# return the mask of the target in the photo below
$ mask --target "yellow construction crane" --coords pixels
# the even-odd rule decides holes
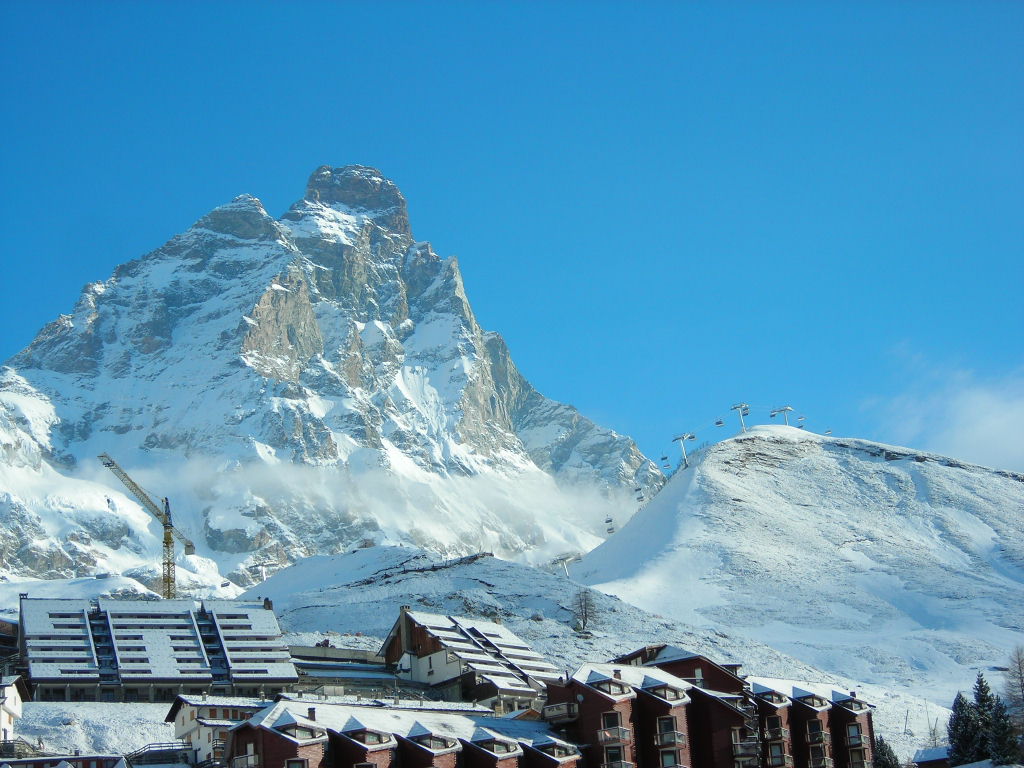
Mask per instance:
[[[195,554],[195,545],[173,526],[168,498],[163,498],[163,509],[108,455],[104,453],[98,457],[102,464],[113,472],[146,509],[163,524],[163,598],[172,599],[176,597],[176,583],[174,541],[175,537],[183,544],[185,555]]]

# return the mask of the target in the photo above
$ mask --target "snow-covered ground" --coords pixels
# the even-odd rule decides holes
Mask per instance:
[[[592,591],[597,617],[584,633],[576,632],[572,606],[582,586],[562,576],[491,557],[449,562],[413,548],[374,547],[343,555],[308,558],[280,572],[245,593],[244,597],[270,597],[283,629],[306,639],[321,639],[328,630],[335,645],[344,645],[351,638],[355,647],[379,647],[404,603],[428,612],[500,619],[513,631],[560,668],[573,669],[583,661],[602,661],[651,643],[669,642],[718,659],[743,663],[743,672],[772,678],[805,681],[840,690],[856,690],[876,707],[876,727],[904,757],[926,744],[929,726],[938,716],[943,725],[949,712],[903,690],[830,673],[742,636],[714,629],[691,627],[678,620],[647,612],[614,597]],[[905,719],[912,733],[904,734]]]
[[[646,608],[699,626],[724,628],[772,646],[836,674],[904,690],[948,705],[958,689],[970,688],[977,671],[1000,665],[1024,634],[1024,476],[974,466],[940,456],[865,441],[820,436],[783,426],[759,427],[706,449],[613,537],[572,566],[573,577]]]
[[[174,741],[173,724],[162,722],[170,709],[170,704],[143,703],[55,702],[25,702],[23,716],[16,724],[16,736],[25,739],[35,746],[40,739],[45,751],[73,754],[76,749],[83,754],[125,754],[149,744]]]

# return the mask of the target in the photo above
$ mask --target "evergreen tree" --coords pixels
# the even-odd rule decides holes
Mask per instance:
[[[1021,757],[1021,751],[1018,744],[1014,728],[1005,705],[1000,697],[996,697],[993,707],[991,724],[988,733],[988,752],[994,765],[1006,765],[1016,763]]]
[[[990,758],[988,735],[991,731],[996,699],[982,673],[979,672],[973,689],[974,703],[977,714],[979,728],[981,737],[978,744],[975,760],[978,761]]]
[[[874,768],[901,768],[901,764],[891,746],[886,742],[882,736],[878,736],[875,740],[873,746]]]
[[[977,709],[974,703],[970,702],[962,693],[958,693],[952,707],[952,712],[947,725],[947,733],[950,747],[949,752],[949,762],[951,766],[963,765],[983,759],[979,756],[982,736]]]

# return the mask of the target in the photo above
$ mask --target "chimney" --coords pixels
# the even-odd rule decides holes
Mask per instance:
[[[263,599],[263,605],[264,609],[273,611],[273,605],[272,601],[268,596]]]
[[[856,698],[856,691],[850,691],[849,693],[851,698]]]
[[[205,702],[207,701],[207,695],[208,695],[206,691],[203,691],[202,696],[202,701]]]
[[[616,679],[621,679],[621,669],[613,669],[613,677]]]
[[[316,707],[309,707],[307,710],[307,719],[311,721],[316,721]]]
[[[399,645],[400,654],[411,650],[411,633],[410,620],[407,614],[411,610],[411,606],[407,605],[400,606],[399,629]]]

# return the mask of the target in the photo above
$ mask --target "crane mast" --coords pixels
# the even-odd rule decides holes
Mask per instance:
[[[185,554],[194,554],[195,550],[193,543],[173,526],[169,501],[165,496],[162,507],[155,502],[109,455],[104,453],[98,457],[104,467],[108,468],[125,486],[132,494],[163,526],[163,539],[162,576],[163,598],[172,599],[176,597],[176,573],[174,545],[175,538],[181,541],[184,547]]]

